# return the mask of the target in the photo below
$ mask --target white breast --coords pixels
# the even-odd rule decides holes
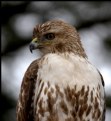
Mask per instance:
[[[69,84],[70,85],[79,83],[78,84],[94,85],[99,83],[98,82],[100,79],[100,77],[95,67],[90,64],[87,60],[87,59],[71,54],[66,58],[62,55],[52,54],[50,54],[46,56],[42,64],[41,63],[42,67],[38,70],[38,78],[42,78],[42,80],[46,81],[50,81],[52,84],[55,83],[61,84],[65,86],[65,85]]]
[[[82,86],[85,86],[85,90],[87,90],[88,85],[90,89],[89,92],[90,94],[92,89],[97,89],[99,83],[100,86],[101,98],[104,98],[104,91],[103,87],[101,83],[101,79],[99,74],[95,67],[90,64],[87,59],[77,56],[73,54],[66,54],[68,55],[60,54],[62,55],[54,54],[47,54],[44,59],[40,65],[40,67],[37,74],[38,75],[37,80],[35,92],[34,105],[36,105],[37,95],[38,97],[41,87],[41,86],[44,81],[44,85],[43,89],[44,91],[46,87],[48,88],[47,82],[48,84],[49,82],[52,88],[53,86],[54,91],[56,90],[55,85],[59,85],[61,92],[64,93],[64,88],[67,88],[68,85],[72,90],[76,84],[77,86],[77,90],[75,91],[78,91],[82,89]],[[45,93],[43,92],[41,92],[40,99],[44,97],[44,101],[47,101],[47,96],[43,94]],[[99,101],[98,101],[102,108],[99,110],[103,111],[102,110],[104,103],[105,102]],[[66,117],[66,115],[63,116],[65,117],[62,117],[60,116],[59,120],[63,120],[64,121]],[[97,90],[95,90],[93,94],[93,97],[97,95]],[[57,106],[61,99],[62,98],[59,98],[55,106]],[[58,109],[58,115],[62,115],[60,109]],[[43,80],[42,81],[41,85],[39,85],[39,80]],[[90,96],[88,99],[88,104],[90,104]],[[69,104],[67,108],[72,109],[72,108]],[[56,96],[54,93],[53,95],[54,99]],[[44,102],[44,106],[46,106],[46,102]],[[90,116],[86,118],[88,119],[91,115],[88,115]],[[45,121],[44,117],[42,121]],[[65,102],[67,102],[65,98]],[[46,114],[47,116],[49,115],[47,114]],[[35,109],[36,111],[36,106]]]

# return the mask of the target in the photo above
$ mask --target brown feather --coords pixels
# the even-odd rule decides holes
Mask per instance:
[[[81,56],[85,58],[87,58],[87,56],[83,47],[82,48],[82,43],[81,43],[79,34],[76,29],[76,28],[67,23],[63,22],[65,21],[57,20],[51,20],[53,21],[48,21],[43,24],[40,24],[35,27],[33,31],[33,38],[37,37],[39,41],[40,41],[43,48],[42,49],[41,48],[42,52],[53,53],[57,53],[72,52],[76,54],[77,55]],[[47,33],[51,33],[55,34],[55,38],[52,43],[47,45],[47,44],[44,43],[46,42],[43,42],[44,35]]]
[[[24,76],[21,87],[19,98],[17,106],[17,113],[16,111],[17,117],[17,121],[34,121],[33,112],[33,107],[31,107],[32,102],[32,98],[34,91],[35,82],[37,78],[38,64],[38,60],[36,60],[32,62],[28,68]],[[21,102],[21,106],[19,105]]]
[[[61,121],[61,119],[64,121],[69,121],[81,119],[82,121],[85,120],[86,119],[89,120],[88,116],[90,116],[91,118],[95,120],[99,119],[101,120],[105,120],[105,102],[103,102],[103,106],[99,106],[99,102],[102,102],[103,98],[100,97],[99,93],[104,95],[104,92],[100,92],[100,88],[103,89],[104,83],[101,73],[99,80],[101,77],[101,83],[97,80],[99,84],[97,84],[95,80],[94,83],[94,87],[90,86],[89,79],[96,76],[98,80],[98,75],[95,71],[91,70],[92,66],[91,67],[86,65],[87,66],[83,68],[82,64],[86,64],[87,60],[87,56],[80,40],[79,34],[78,33],[74,27],[62,21],[56,20],[52,20],[54,21],[49,21],[43,24],[40,24],[35,27],[33,33],[33,38],[37,38],[38,41],[33,41],[33,43],[37,50],[37,46],[42,46],[42,48],[38,48],[42,51],[44,55],[50,53],[56,53],[54,57],[58,57],[59,54],[67,60],[66,57],[72,57],[71,53],[75,54],[75,60],[71,60],[74,58],[69,58],[70,62],[75,61],[75,62],[71,64],[74,64],[75,70],[72,69],[71,73],[78,70],[78,75],[80,75],[76,77],[76,73],[74,73],[75,75],[75,80],[80,79],[78,82],[73,85],[68,86],[68,85],[64,88],[60,89],[59,85],[55,85],[56,93],[54,89],[52,89],[49,93],[49,88],[51,87],[53,83],[49,83],[53,81],[53,79],[52,78],[48,80],[47,80],[49,75],[49,78],[52,73],[44,73],[47,72],[52,68],[52,71],[55,70],[56,75],[61,79],[59,76],[62,73],[58,74],[56,69],[60,69],[59,63],[60,63],[57,58],[57,64],[53,63],[54,59],[53,61],[52,57],[54,56],[44,56],[38,60],[33,61],[28,68],[24,76],[23,81],[21,87],[18,103],[17,108],[17,121],[45,121],[45,119],[48,121]],[[48,34],[53,32],[54,36],[53,40],[49,40],[45,38],[47,33]],[[86,77],[89,78],[88,81],[89,85],[82,84],[79,82],[83,80],[85,82],[87,81]],[[58,112],[63,112],[61,113],[66,115],[66,120],[65,117],[58,116]],[[58,80],[62,83],[59,84],[66,84],[66,82],[71,81],[72,78],[67,78],[70,80],[68,80],[63,83],[62,80]],[[56,108],[54,108],[58,106],[58,102],[55,102],[59,99],[61,99],[59,106],[56,111]],[[35,87],[35,83],[37,80],[37,71],[38,73],[38,78],[37,87]],[[91,74],[89,77],[89,73],[90,75],[89,69],[92,71],[92,77]],[[66,75],[68,74],[64,71],[59,70],[62,72]],[[88,70],[82,73],[81,72],[82,70]],[[81,88],[80,90],[79,88],[79,84],[81,84]],[[56,97],[52,97],[55,92]],[[49,116],[46,116],[47,112],[49,112]],[[73,116],[69,117],[69,112]],[[68,106],[69,102],[70,103],[72,107]],[[44,95],[47,96],[47,101],[44,96]],[[66,69],[65,63],[63,68]],[[76,65],[75,63],[76,63],[76,58],[78,60]],[[89,105],[88,102],[92,102]],[[85,119],[83,115],[86,115]],[[44,85],[47,84],[46,88]],[[41,94],[45,94],[43,95],[41,97]],[[65,99],[67,101],[64,101],[64,97]],[[49,59],[52,59],[50,62]],[[88,76],[84,76],[84,74],[86,75]],[[81,78],[77,78],[80,76]],[[47,78],[43,78],[43,77],[47,77]],[[92,113],[92,117],[91,117],[91,113]],[[40,69],[40,71],[37,70]],[[84,79],[82,79],[83,76]],[[65,62],[67,61],[62,61]],[[79,65],[80,62],[80,67]],[[46,69],[48,68],[49,70]],[[98,93],[95,92],[97,91]],[[90,96],[90,101],[89,99]]]

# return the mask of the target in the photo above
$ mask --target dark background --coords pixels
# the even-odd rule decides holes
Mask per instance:
[[[75,26],[80,34],[81,40],[83,44],[90,61],[99,69],[102,74],[105,81],[106,97],[106,104],[107,108],[106,121],[111,120],[109,119],[111,112],[111,77],[110,79],[111,71],[111,2],[54,2],[23,2],[17,1],[19,2],[1,2],[1,24],[2,22],[1,31],[1,50],[2,64],[1,62],[2,68],[2,78],[1,111],[1,121],[15,121],[16,111],[16,105],[20,88],[21,82],[24,74],[29,64],[35,59],[39,57],[40,53],[35,51],[33,55],[29,52],[28,45],[31,40],[32,36],[32,31],[35,25],[39,23],[42,23],[48,20],[55,19],[61,19]]]

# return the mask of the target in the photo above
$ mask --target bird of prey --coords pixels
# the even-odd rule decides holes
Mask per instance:
[[[42,56],[38,59],[33,61],[28,68],[24,75],[19,96],[17,107],[17,121],[105,121],[105,94],[104,83],[103,78],[99,71],[90,63],[83,47],[78,33],[75,28],[71,25],[63,21],[59,20],[52,20],[44,23],[36,25],[33,31],[33,36],[32,41],[29,46],[31,52],[36,49],[38,49],[42,52]]]

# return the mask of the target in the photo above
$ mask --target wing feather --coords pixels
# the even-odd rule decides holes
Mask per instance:
[[[32,98],[34,91],[35,82],[37,78],[38,65],[38,61],[40,60],[36,60],[32,62],[25,73],[21,86],[21,88],[18,101],[16,109],[17,121],[32,121],[34,120],[33,115],[33,109],[32,102]]]
[[[105,117],[106,109],[106,105],[105,98],[106,100],[105,94],[105,90],[104,92],[104,107],[103,112],[102,121],[105,121]],[[104,88],[105,86],[105,85],[103,77],[99,70],[98,71],[101,78],[101,82],[103,86]]]

